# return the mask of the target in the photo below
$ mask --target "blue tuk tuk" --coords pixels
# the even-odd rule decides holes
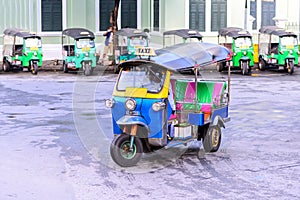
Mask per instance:
[[[188,43],[175,45],[159,50],[155,52],[156,56],[145,58],[147,54],[154,55],[153,49],[146,49],[137,51],[141,53],[140,57],[120,64],[120,72],[111,98],[106,100],[106,107],[111,108],[114,139],[111,144],[110,151],[112,159],[119,165],[123,167],[128,167],[136,165],[141,158],[144,152],[151,152],[161,148],[185,144],[193,140],[202,140],[203,145],[205,152],[214,152],[219,149],[221,141],[221,128],[225,127],[225,123],[230,119],[228,112],[230,79],[226,80],[203,80],[198,77],[198,72],[200,68],[216,62],[225,60],[230,52],[227,48],[215,44],[214,43]],[[191,79],[191,76],[186,77],[181,75],[176,77],[181,70],[191,69],[195,70],[195,77]]]

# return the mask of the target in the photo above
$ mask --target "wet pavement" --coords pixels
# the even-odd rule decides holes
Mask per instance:
[[[15,73],[0,72],[0,123],[2,128],[0,134],[0,199],[31,199],[87,200],[102,199],[294,199],[300,199],[300,157],[300,125],[299,121],[300,77],[300,68],[296,68],[294,75],[290,76],[282,72],[268,71],[254,71],[252,76],[243,76],[234,72],[231,77],[231,97],[230,112],[231,120],[223,131],[221,147],[217,153],[204,153],[201,143],[193,142],[187,147],[178,147],[172,158],[162,156],[158,163],[151,160],[151,155],[145,155],[139,165],[130,169],[117,167],[111,160],[109,154],[109,145],[112,138],[110,112],[104,105],[104,99],[110,98],[117,75],[109,72],[96,71],[93,76],[87,77],[80,74],[65,74],[60,71],[41,71],[36,77],[27,72]],[[226,74],[210,70],[204,72],[204,78],[226,77]]]

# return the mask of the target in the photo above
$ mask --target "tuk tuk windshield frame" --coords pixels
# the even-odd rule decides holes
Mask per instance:
[[[166,76],[167,69],[163,68],[162,67],[152,63],[139,63],[139,64],[123,66],[123,68],[121,72],[117,83],[116,88],[119,91],[125,91],[127,87],[128,88],[147,88],[147,92],[150,93],[158,93],[162,90]]]
[[[235,47],[238,48],[247,49],[251,47],[252,47],[253,43],[252,42],[252,38],[250,37],[238,37],[234,39]]]
[[[84,38],[76,40],[76,47],[79,49],[85,48],[86,47],[93,48],[95,47],[95,43],[93,39],[87,38]]]
[[[40,38],[26,38],[24,42],[25,42],[25,47],[27,48],[36,47],[41,48],[42,46],[42,42]]]
[[[298,44],[298,42],[297,37],[296,37],[293,35],[288,35],[280,37],[281,45],[282,46],[297,46]]]

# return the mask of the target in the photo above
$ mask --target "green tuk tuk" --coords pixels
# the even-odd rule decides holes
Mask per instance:
[[[274,68],[278,69],[282,68],[291,75],[294,71],[294,65],[298,65],[298,58],[299,56],[297,35],[294,33],[286,31],[283,29],[276,26],[264,26],[259,31],[259,35],[258,39],[259,47],[258,51],[259,53],[259,69],[262,70]]]
[[[218,32],[218,44],[220,44],[226,47],[231,50],[231,58],[226,62],[220,62],[217,66],[217,70],[220,72],[229,67],[240,70],[243,75],[249,74],[251,73],[251,69],[254,65],[254,52],[252,40],[252,35],[247,31],[237,27],[228,27],[226,28],[221,28]],[[229,41],[227,41],[227,37],[233,38]],[[224,41],[220,41],[220,37],[224,39],[226,40]]]
[[[82,28],[71,28],[65,29],[62,33],[62,42],[63,70],[66,74],[70,70],[77,71],[82,70],[85,76],[91,75],[93,71],[96,66],[96,49],[94,41],[95,38],[94,33],[89,30]]]
[[[43,59],[41,37],[32,32],[20,29],[12,28],[4,30],[4,35],[3,42],[4,40],[3,49],[3,71],[7,72],[12,70],[23,71],[23,68],[27,68],[32,74],[36,75],[38,72],[38,68],[42,66],[42,57]]]
[[[169,39],[174,41],[170,41],[171,44],[174,45],[178,43],[186,43],[187,41],[194,42],[198,42],[198,41],[202,42],[202,39],[203,37],[198,31],[190,29],[176,29],[178,30],[173,30],[165,31],[163,34],[163,47],[166,47],[166,39],[167,41]]]
[[[115,32],[114,36],[115,38],[114,46],[115,52],[115,58],[114,63],[118,65],[118,64],[136,57],[135,53],[138,48],[144,47],[148,47],[149,45],[149,38],[147,33],[140,30],[135,29],[131,28],[124,28]],[[120,69],[116,68],[115,72],[118,72],[119,70]]]

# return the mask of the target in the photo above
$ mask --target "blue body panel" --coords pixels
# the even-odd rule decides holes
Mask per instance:
[[[212,114],[212,122],[216,116],[219,116],[223,118],[223,119],[228,117],[228,106],[224,107],[218,109],[215,109],[213,113]]]
[[[163,118],[165,110],[157,111],[157,112],[152,109],[152,104],[156,102],[161,102],[165,99],[156,99],[134,98],[137,105],[135,109],[130,116],[127,111],[126,113],[125,103],[128,98],[126,97],[113,97],[115,103],[112,109],[113,127],[113,134],[121,134],[122,132],[118,124],[138,124],[143,125],[144,123],[149,130],[148,138],[163,138],[162,132],[163,134],[162,129],[164,122]],[[171,109],[168,109],[170,114],[168,116],[171,114]]]

